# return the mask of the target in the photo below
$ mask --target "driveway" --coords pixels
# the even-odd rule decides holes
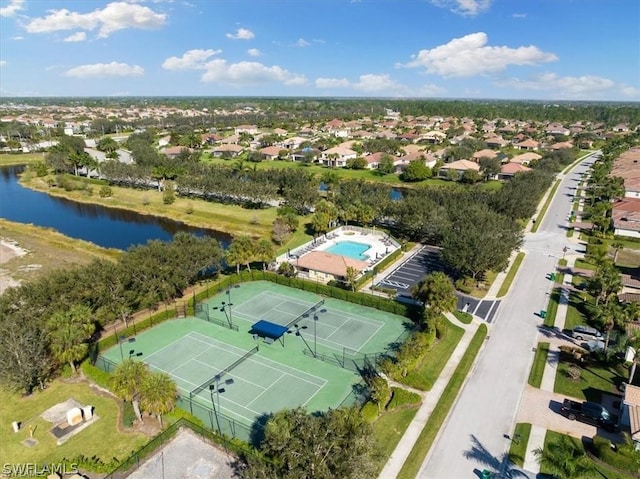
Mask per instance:
[[[527,385],[523,394],[516,422],[527,423],[578,438],[591,437],[598,435],[605,437],[615,442],[620,442],[621,434],[608,432],[604,429],[593,426],[577,421],[572,421],[560,414],[562,403],[567,396],[541,390]],[[620,401],[622,397],[609,396],[606,402]],[[619,414],[619,410],[605,404],[613,414]]]

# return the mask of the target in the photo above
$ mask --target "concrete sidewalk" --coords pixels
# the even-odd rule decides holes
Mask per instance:
[[[465,329],[464,333],[438,378],[430,391],[418,393],[424,398],[422,404],[397,445],[379,476],[380,479],[393,478],[397,477],[409,454],[431,415],[451,377],[468,347],[480,323],[474,322],[468,325],[459,322],[450,312],[447,317],[454,324]]]

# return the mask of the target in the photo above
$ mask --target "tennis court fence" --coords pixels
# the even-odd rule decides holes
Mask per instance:
[[[182,409],[189,412],[200,420],[204,426],[227,438],[239,439],[244,442],[255,444],[256,438],[261,437],[262,428],[262,424],[257,422],[252,426],[240,422],[228,416],[221,412],[214,411],[213,404],[209,405],[205,404],[203,397],[192,396],[190,392],[183,392],[179,389],[179,395],[177,401],[177,406]],[[113,373],[118,364],[102,356],[98,356],[94,365],[103,371],[109,373]]]
[[[230,320],[225,320],[217,318],[210,314],[210,307],[205,303],[200,302],[196,304],[195,309],[195,316],[200,319],[202,319],[211,323],[216,324],[235,331],[239,331],[239,326],[232,324]]]

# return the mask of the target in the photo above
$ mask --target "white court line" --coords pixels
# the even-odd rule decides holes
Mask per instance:
[[[265,387],[248,380],[243,376],[235,374],[232,375],[236,377],[236,378],[242,381],[255,386],[258,388],[263,389],[267,389]],[[207,366],[211,367],[212,366],[208,364],[201,361],[197,359],[194,359],[194,361]],[[231,375],[231,372],[227,373],[225,373]]]
[[[145,362],[151,358],[155,356],[164,350],[172,346],[173,346],[186,338],[187,340],[191,332],[189,332],[183,336],[173,341],[162,348],[149,355],[145,356]]]
[[[281,380],[284,376],[285,375],[282,375],[279,377],[274,381],[271,384],[268,388],[266,388],[251,401],[246,405],[249,406],[253,403],[253,402],[257,400],[270,389],[271,389],[272,386]]]
[[[323,384],[327,384],[325,379],[306,372],[289,367],[282,363],[279,363],[270,359],[261,356],[261,360],[259,361],[252,356],[247,359],[247,361],[252,362],[277,371],[281,374],[283,367],[293,372],[301,373],[311,378],[319,379]],[[291,375],[311,384],[318,385],[312,381],[306,379],[294,373],[288,373]],[[209,338],[197,332],[192,332],[188,334],[195,334],[200,335],[215,342],[214,338]],[[277,367],[269,366],[266,362],[279,365]],[[218,348],[224,351],[233,352],[228,350],[223,347]],[[220,343],[218,344],[226,345],[226,343]],[[237,348],[239,351],[243,351],[241,349]],[[215,343],[216,347],[219,346]],[[199,341],[207,343],[201,340]]]

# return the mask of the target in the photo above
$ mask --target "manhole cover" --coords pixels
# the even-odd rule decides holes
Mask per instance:
[[[38,440],[33,438],[28,438],[24,440],[21,443],[27,447],[31,448],[37,445],[38,444]]]

